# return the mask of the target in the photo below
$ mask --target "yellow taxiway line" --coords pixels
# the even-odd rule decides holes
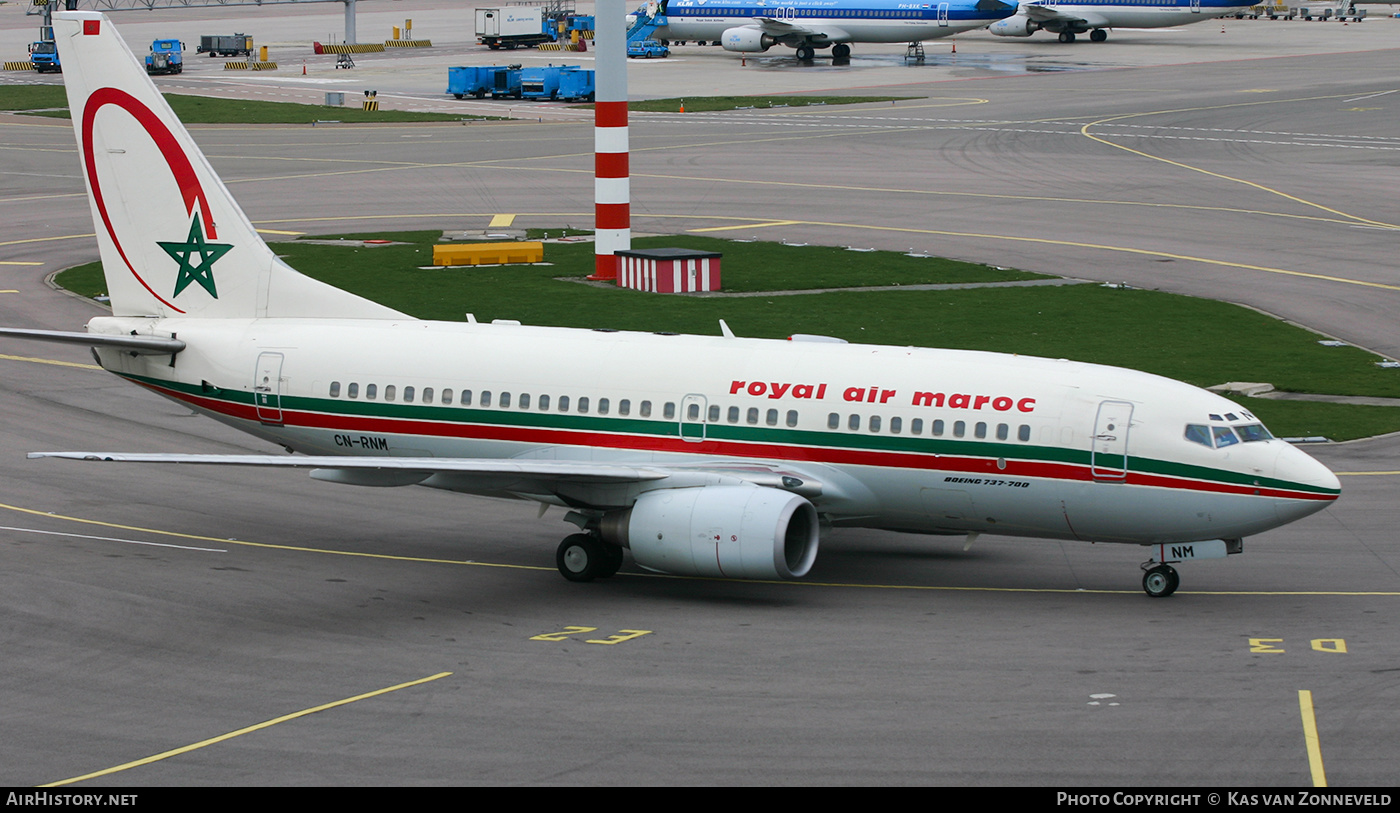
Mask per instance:
[[[295,712],[184,746],[102,770],[42,785],[40,787],[59,787],[112,774],[150,764],[184,754],[309,715],[434,681],[449,676],[453,672],[442,672],[435,675],[369,692]]]

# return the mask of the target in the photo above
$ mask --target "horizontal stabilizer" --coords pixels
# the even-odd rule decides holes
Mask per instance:
[[[8,336],[16,338],[82,345],[93,347],[110,347],[141,355],[164,355],[177,353],[185,349],[187,345],[184,341],[173,338],[134,335],[128,336],[118,336],[78,332],[7,328],[0,328],[0,336]]]

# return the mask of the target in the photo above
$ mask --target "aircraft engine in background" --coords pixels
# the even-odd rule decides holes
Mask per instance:
[[[987,28],[994,35],[1006,37],[1029,37],[1035,32],[1041,29],[1040,23],[1036,22],[1021,14],[1017,14],[1011,17],[997,21]]]
[[[751,486],[709,486],[652,490],[641,495],[631,509],[606,514],[601,530],[604,541],[629,547],[637,564],[648,569],[677,575],[756,579],[791,579],[803,577],[813,565],[818,551],[819,527],[816,509],[806,498],[779,489]]]
[[[724,30],[721,40],[724,49],[737,52],[755,53],[767,51],[772,45],[776,44],[776,40],[756,27],[742,26]]]

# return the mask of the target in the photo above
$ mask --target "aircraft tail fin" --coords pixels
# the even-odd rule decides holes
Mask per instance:
[[[285,264],[266,245],[107,17],[97,12],[58,12],[53,15],[55,36],[64,68],[64,79],[113,312],[117,316],[179,316],[221,318],[290,317],[405,318],[403,314],[304,276]]]

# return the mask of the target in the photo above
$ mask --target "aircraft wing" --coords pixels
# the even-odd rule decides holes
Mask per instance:
[[[679,465],[654,466],[604,462],[510,458],[446,458],[424,457],[276,455],[229,455],[73,451],[65,452],[30,452],[29,459],[50,458],[105,462],[244,466],[310,469],[312,479],[354,485],[387,487],[421,484],[471,493],[505,495],[539,500],[553,497],[575,505],[613,506],[630,504],[644,483],[671,488],[740,483],[777,488],[810,497],[822,494],[822,485],[806,473],[792,472],[759,462],[720,461]]]
[[[756,18],[753,24],[760,28],[762,32],[780,41],[796,40],[822,42],[843,42],[851,40],[851,35],[844,30],[833,26],[818,26],[803,25],[767,17]]]
[[[1043,24],[1052,22],[1083,26],[1107,26],[1107,20],[1094,13],[1071,13],[1061,10],[1055,6],[1023,2],[1020,7],[1020,12],[1036,22]]]

